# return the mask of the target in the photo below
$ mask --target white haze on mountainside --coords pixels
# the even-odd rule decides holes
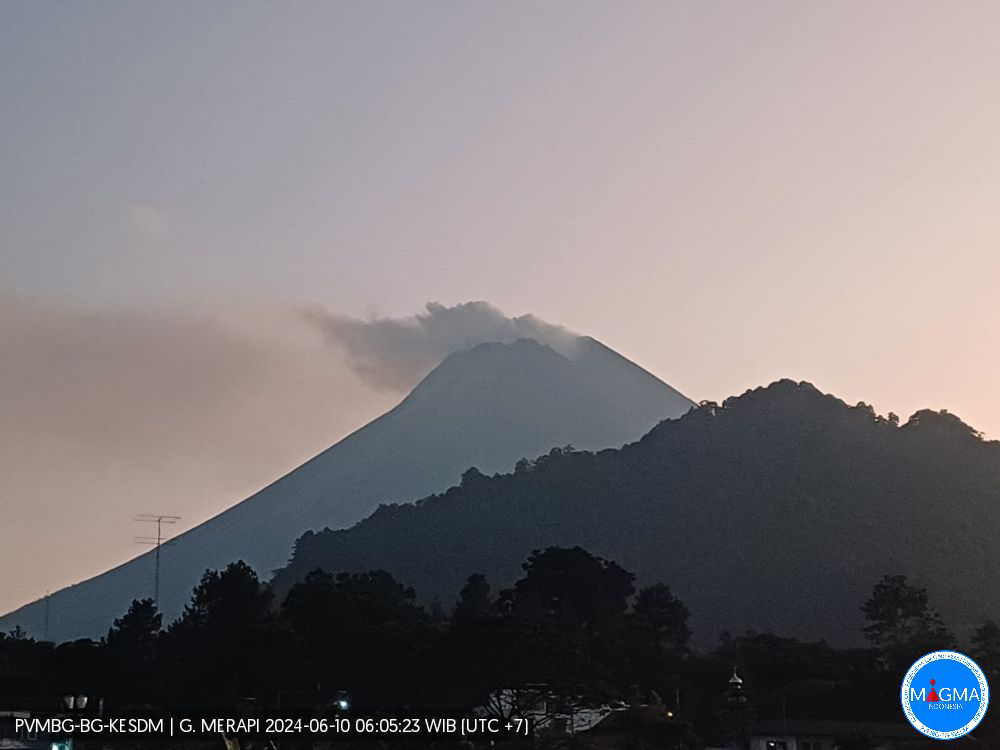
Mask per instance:
[[[530,316],[510,318],[485,302],[449,307],[431,303],[419,316],[357,320],[319,310],[257,305],[185,309],[98,309],[0,294],[0,496],[4,520],[0,535],[0,567],[5,571],[0,612],[112,567],[142,550],[132,545],[132,536],[149,532],[131,521],[136,513],[163,512],[184,516],[174,532],[191,527],[249,495],[389,407],[450,352],[481,341],[511,342],[528,335],[571,354],[576,336]],[[400,484],[398,500],[408,500],[455,480],[464,466],[454,465],[411,485]],[[613,442],[637,438],[644,429],[672,411],[656,406],[646,414],[628,414],[630,430],[611,429]],[[504,444],[496,455],[506,459],[548,449],[544,431],[522,445]],[[265,564],[280,564],[289,550],[283,550]],[[608,376],[635,379],[627,369]],[[667,387],[653,379],[656,394]],[[77,539],[72,545],[47,541]],[[531,383],[531,372],[516,373]],[[419,440],[417,424],[410,439]]]
[[[425,312],[403,318],[372,317],[366,320],[314,310],[308,312],[320,325],[330,341],[346,353],[348,365],[367,382],[376,388],[406,391],[449,354],[486,342],[511,343],[521,338],[531,338],[548,345],[566,357],[576,357],[578,336],[562,326],[550,324],[530,314],[510,318],[488,302],[477,301],[449,307],[433,302],[427,304]]]

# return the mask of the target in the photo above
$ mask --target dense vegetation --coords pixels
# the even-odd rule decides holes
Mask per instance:
[[[350,695],[352,710],[466,709],[487,705],[498,690],[537,685],[591,705],[615,700],[663,706],[704,736],[725,734],[734,717],[726,700],[727,680],[735,665],[747,682],[747,716],[899,720],[897,692],[901,672],[922,652],[955,644],[926,592],[899,576],[883,576],[862,604],[870,646],[847,650],[765,633],[726,634],[713,649],[700,653],[689,647],[688,609],[663,582],[636,589],[632,572],[577,547],[537,550],[523,564],[522,576],[511,588],[495,592],[482,574],[469,575],[453,607],[419,607],[415,592],[384,571],[334,575],[315,569],[277,603],[270,588],[242,561],[204,575],[182,616],[165,628],[152,600],[135,601],[99,643],[87,640],[59,644],[35,641],[15,632],[0,637],[0,705],[50,709],[66,693],[104,697],[108,709],[143,707],[231,707],[250,698],[260,707],[319,708]],[[1000,629],[986,621],[967,646],[993,678],[1000,673]]]
[[[987,615],[1000,609],[1000,580],[993,573],[1000,530],[1000,443],[989,442],[948,412],[919,411],[902,426],[894,414],[884,418],[863,403],[853,407],[806,384],[783,381],[719,403],[705,403],[678,420],[664,421],[634,445],[593,453],[560,448],[536,460],[520,462],[513,473],[488,477],[471,468],[458,486],[410,505],[384,505],[366,520],[347,530],[310,532],[299,539],[292,560],[274,579],[276,591],[285,592],[313,568],[353,571],[381,568],[404,578],[429,600],[455,596],[466,570],[479,570],[503,586],[516,579],[520,562],[531,550],[551,545],[582,546],[636,571],[640,584],[666,579],[690,607],[695,638],[707,646],[723,628],[769,630],[846,645],[860,645],[863,621],[857,605],[884,571],[900,574],[931,588],[956,631],[964,637]]]

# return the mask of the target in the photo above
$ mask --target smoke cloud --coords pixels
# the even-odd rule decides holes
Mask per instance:
[[[485,301],[474,301],[448,307],[435,302],[428,303],[422,313],[399,318],[377,317],[362,319],[329,313],[319,309],[308,310],[306,315],[318,324],[329,342],[345,354],[348,366],[373,388],[398,392],[408,391],[425,375],[451,353],[489,342],[510,343],[520,338],[533,338],[550,346],[566,356],[573,356],[578,336],[562,326],[550,324],[530,314],[511,317]]]

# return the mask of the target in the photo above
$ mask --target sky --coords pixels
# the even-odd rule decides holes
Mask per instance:
[[[852,403],[865,400],[882,413],[947,408],[993,439],[999,437],[1000,143],[998,4],[990,2],[503,2],[170,2],[0,3],[0,608],[4,611],[138,554],[136,512],[178,512],[181,531],[227,507],[393,405],[448,347],[391,350],[383,378],[359,363],[358,337],[396,325],[414,328],[465,301],[488,300],[487,317],[531,315],[601,340],[695,399],[719,400],[782,377],[808,380]]]

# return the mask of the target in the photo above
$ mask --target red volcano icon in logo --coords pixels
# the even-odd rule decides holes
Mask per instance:
[[[939,702],[939,697],[934,687],[936,683],[935,679],[931,679],[930,682],[931,686],[931,690],[927,698],[927,702]]]

